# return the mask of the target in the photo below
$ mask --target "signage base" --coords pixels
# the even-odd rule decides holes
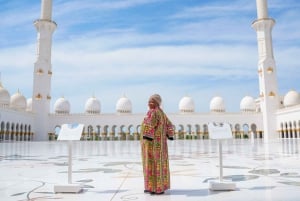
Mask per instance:
[[[236,189],[236,184],[232,182],[210,181],[209,184],[209,189],[215,191],[232,191]]]
[[[61,185],[55,185],[54,188],[54,192],[57,193],[78,193],[82,190],[82,186],[79,184],[63,184]]]

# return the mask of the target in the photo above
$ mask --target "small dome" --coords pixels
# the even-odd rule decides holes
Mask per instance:
[[[63,97],[58,99],[57,99],[54,105],[54,109],[56,114],[69,114],[70,112],[70,104],[68,100],[67,100]]]
[[[99,114],[101,110],[101,106],[100,102],[97,98],[93,97],[89,98],[86,102],[85,107],[85,112],[89,114]]]
[[[3,106],[8,107],[10,103],[10,95],[8,91],[2,86],[1,81],[0,84],[0,107]]]
[[[25,97],[18,91],[18,92],[11,96],[10,103],[10,107],[11,107],[15,109],[21,110],[25,110],[27,105],[27,102]]]
[[[125,96],[124,96],[122,97],[121,97],[118,101],[116,105],[116,109],[117,113],[131,113],[132,111],[132,104],[130,100]]]
[[[225,105],[222,97],[217,96],[213,98],[212,99],[210,102],[210,111],[213,112],[225,112]]]
[[[256,104],[254,98],[249,96],[246,96],[241,100],[240,105],[240,110],[244,112],[255,112],[256,110]]]
[[[195,109],[195,105],[193,100],[192,98],[188,96],[185,96],[180,100],[179,105],[179,111],[182,113],[193,113]]]
[[[294,106],[300,104],[300,96],[298,92],[294,90],[290,90],[284,97],[283,103],[284,105],[284,107],[289,107]]]
[[[27,104],[26,111],[32,111],[32,98],[28,98],[30,99],[27,99]]]

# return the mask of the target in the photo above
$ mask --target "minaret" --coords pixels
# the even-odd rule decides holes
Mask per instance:
[[[40,19],[36,20],[34,24],[38,33],[37,40],[37,54],[36,61],[34,65],[33,86],[32,109],[35,115],[34,134],[34,140],[48,140],[48,116],[50,111],[51,89],[52,65],[51,60],[52,35],[55,30],[57,25],[52,19],[52,0],[42,0],[41,7],[41,14]]]
[[[272,39],[272,35],[271,31],[275,23],[274,19],[268,17],[267,0],[256,0],[257,8],[257,19],[252,23],[252,27],[256,30],[257,34],[258,48],[258,54],[259,58],[258,63],[259,88],[260,92],[260,96],[261,108],[263,116],[264,133],[264,137],[265,141],[276,137],[276,117],[275,113],[279,106],[278,87],[276,75],[276,66],[273,53]]]

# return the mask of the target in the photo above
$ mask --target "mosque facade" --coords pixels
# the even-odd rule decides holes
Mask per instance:
[[[71,103],[63,97],[56,100],[54,106],[54,111],[50,112],[52,66],[51,59],[52,36],[57,26],[52,19],[52,0],[42,0],[40,18],[34,22],[38,35],[36,63],[34,63],[33,90],[33,96],[27,99],[19,91],[11,95],[0,82],[0,140],[19,141],[28,141],[55,140],[62,124],[68,124],[77,123],[84,124],[84,129],[81,140],[139,140],[141,122],[145,114],[132,114],[132,104],[130,99],[124,95],[117,101],[115,113],[107,114],[101,113],[101,102],[95,97],[88,98],[85,104],[85,112],[78,114],[70,113]],[[230,124],[234,138],[262,138],[266,140],[277,138],[300,138],[300,93],[291,89],[284,95],[279,95],[276,74],[276,63],[273,55],[272,38],[272,29],[275,24],[274,19],[268,17],[267,0],[257,0],[257,19],[251,24],[257,34],[258,48],[258,69],[257,74],[259,78],[259,97],[245,96],[240,102],[240,111],[233,113],[227,112],[223,98],[218,96],[212,98],[209,105],[210,112],[206,113],[195,112],[195,105],[192,97],[184,95],[178,104],[178,112],[167,114],[174,125],[176,133],[176,139],[209,139],[208,122],[225,122]]]

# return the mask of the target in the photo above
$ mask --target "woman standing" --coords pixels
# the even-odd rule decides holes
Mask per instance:
[[[174,132],[173,126],[166,115],[160,107],[161,102],[161,98],[159,94],[155,94],[150,96],[148,104],[149,109],[141,127],[141,132],[142,136],[141,140],[144,181],[145,193],[158,194],[163,194],[165,190],[170,189],[170,178],[169,163],[168,154],[167,139],[173,140]]]

